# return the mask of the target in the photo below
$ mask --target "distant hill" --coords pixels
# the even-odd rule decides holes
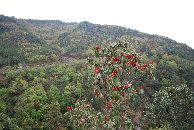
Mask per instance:
[[[48,62],[53,62],[63,60],[63,57],[68,57],[68,56],[76,58],[76,57],[81,58],[89,56],[92,54],[92,47],[96,45],[105,45],[121,41],[125,41],[129,43],[131,47],[135,49],[141,53],[149,59],[154,59],[157,64],[157,71],[155,72],[158,80],[163,82],[163,85],[168,85],[173,83],[185,83],[191,87],[194,87],[194,50],[185,44],[177,42],[169,38],[161,36],[155,35],[151,35],[127,28],[119,26],[93,24],[89,22],[85,21],[78,23],[74,22],[70,23],[66,23],[61,21],[55,20],[43,20],[21,19],[0,15],[0,68],[9,65],[13,65],[29,63]],[[152,83],[149,83],[150,87],[152,86]]]

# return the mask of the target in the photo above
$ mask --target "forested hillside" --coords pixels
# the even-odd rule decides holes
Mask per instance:
[[[21,19],[0,15],[0,129],[7,130],[15,130],[64,129],[119,129],[123,128],[128,129],[135,129],[139,128],[153,130],[192,130],[194,127],[194,93],[194,50],[188,46],[182,43],[178,43],[170,38],[156,35],[151,35],[127,28],[118,26],[93,24],[86,21],[78,23],[74,22],[68,23],[56,20],[43,20]],[[124,82],[123,74],[125,73],[124,69],[130,72],[129,76],[133,70],[136,75],[132,76],[131,82],[134,86],[134,89],[128,89],[137,100],[129,100],[130,105],[124,107],[120,104],[115,105],[113,102],[120,101],[119,97],[123,96],[122,101],[126,98],[123,93],[117,93]],[[117,87],[114,86],[114,91],[113,96],[106,96],[109,94],[104,94],[102,87],[91,89],[94,83],[104,84],[103,76],[112,72],[114,70],[111,83],[117,84]],[[125,119],[107,116],[101,111],[107,104],[107,112],[116,109],[121,105],[123,109],[117,111],[113,111],[113,115],[117,112],[116,116],[122,110],[127,111],[126,122],[120,126],[118,122]],[[99,95],[110,98],[105,105],[102,99]],[[151,69],[146,76],[152,75],[151,78],[145,78],[144,70]],[[140,82],[132,83],[139,79],[143,85],[139,88]],[[130,61],[129,70],[125,65],[128,61]],[[85,106],[93,107],[95,109],[84,109]],[[92,68],[87,62],[95,63]],[[92,128],[89,124],[99,126],[96,128]],[[118,75],[119,82],[114,79]],[[96,78],[93,73],[95,67]],[[94,120],[99,117],[99,122]],[[113,68],[107,68],[111,64]],[[107,56],[109,59],[102,59]],[[143,92],[139,91],[143,88]],[[114,68],[118,69],[115,72]]]

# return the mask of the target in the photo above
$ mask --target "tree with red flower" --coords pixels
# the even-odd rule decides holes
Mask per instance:
[[[94,109],[89,110],[85,113],[88,114],[89,111],[92,111],[94,121],[93,126],[99,126],[95,129],[107,129],[109,126],[109,129],[132,129],[133,125],[129,120],[130,114],[130,109],[135,108],[136,105],[132,106],[134,103],[138,106],[141,100],[139,100],[142,96],[139,95],[143,94],[143,83],[144,79],[149,78],[148,76],[152,76],[150,69],[152,64],[151,63],[147,64],[143,62],[139,54],[134,51],[131,52],[130,53],[126,43],[118,43],[103,49],[96,48],[95,55],[96,57],[91,60],[88,60],[89,66],[95,73],[88,76],[90,85],[87,90],[94,94],[89,101],[91,101],[91,104],[95,104],[94,108],[98,108],[98,114],[94,114]],[[147,68],[142,70],[142,67]],[[79,114],[80,111],[75,114]],[[128,124],[126,123],[128,120]],[[76,117],[82,117],[78,116]],[[85,97],[88,98],[90,97]],[[75,109],[78,110],[80,109]]]

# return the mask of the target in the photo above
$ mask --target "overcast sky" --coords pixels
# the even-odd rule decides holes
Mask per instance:
[[[0,0],[0,14],[3,14],[7,16],[15,16],[16,18],[31,19],[50,19],[61,20],[65,22],[73,22],[88,21],[94,23],[102,24],[117,25],[124,26],[129,28],[134,29],[147,33],[152,34],[156,34],[166,36],[175,40],[186,44],[193,48],[194,48],[194,0]]]

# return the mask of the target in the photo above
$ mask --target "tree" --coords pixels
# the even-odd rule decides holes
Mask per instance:
[[[16,104],[14,110],[15,108],[15,115],[18,120],[17,121],[19,126],[22,126],[23,129],[38,129],[45,128],[46,126],[46,122],[44,122],[46,119],[45,115],[47,112],[48,111],[47,96],[45,91],[41,84],[38,84],[35,86],[27,88],[25,92],[19,97],[19,99]]]
[[[56,102],[60,102],[61,96],[60,90],[54,85],[51,85],[49,88],[48,93],[47,91],[49,101],[52,102],[52,101]]]
[[[48,110],[46,114],[45,115],[46,121],[44,121],[48,124],[45,126],[49,128],[46,129],[49,129],[54,130],[58,128],[56,127],[60,127],[63,123],[64,119],[62,113],[60,111],[60,104],[57,102],[51,102],[48,106]]]
[[[146,122],[151,126],[157,126],[159,127],[165,124],[169,124],[178,130],[191,130],[194,126],[194,93],[185,85],[181,85],[176,87],[175,86],[169,87],[164,87],[160,90],[154,94],[153,101],[154,102],[147,106],[146,111],[145,117],[147,121]]]
[[[71,119],[71,123],[78,126],[72,126],[78,129],[82,129],[85,125],[87,130],[88,122],[88,118],[92,118],[93,122],[90,122],[90,125],[97,127],[94,129],[133,129],[134,127],[131,121],[131,108],[136,108],[140,105],[141,101],[141,97],[143,93],[144,84],[143,83],[144,79],[152,76],[151,68],[154,62],[153,61],[147,62],[142,61],[141,57],[134,51],[132,49],[130,53],[127,49],[127,43],[118,43],[106,48],[102,48],[96,45],[95,52],[96,57],[92,59],[88,58],[88,63],[91,68],[92,73],[88,76],[90,84],[90,89],[94,96],[90,99],[86,96],[87,102],[79,102],[77,106],[75,104],[75,109],[73,109],[73,106],[69,107],[69,112],[66,114],[70,121]],[[99,109],[94,112],[94,106],[91,105],[97,101],[99,105]],[[87,116],[82,115],[85,109],[88,111],[84,113],[89,115]],[[85,106],[86,108],[82,108]]]

